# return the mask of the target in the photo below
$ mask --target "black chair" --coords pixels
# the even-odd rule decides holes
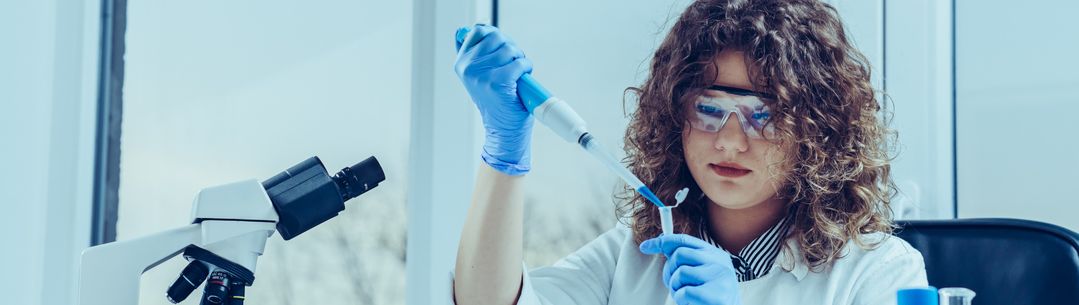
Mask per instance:
[[[977,294],[973,303],[978,305],[1051,304],[1079,304],[1079,233],[1054,225],[1034,221],[1014,219],[956,219],[952,220],[927,220],[899,221],[896,234],[921,252],[925,260],[929,284],[936,287],[964,287],[972,289]]]

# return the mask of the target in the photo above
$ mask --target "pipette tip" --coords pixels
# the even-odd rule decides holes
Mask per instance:
[[[659,207],[663,207],[665,206],[653,192],[645,186],[640,186],[637,190],[641,195]]]

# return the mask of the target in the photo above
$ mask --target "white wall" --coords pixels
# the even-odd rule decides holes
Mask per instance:
[[[1075,184],[1079,179],[1079,127],[1079,90],[1079,29],[1076,25],[1074,12],[1079,11],[1079,2],[1044,0],[1021,2],[995,0],[989,1],[957,0],[956,35],[957,68],[958,194],[960,217],[1004,217],[1040,220],[1079,231],[1079,202],[1076,198]]]
[[[0,277],[0,292],[6,304],[31,304],[64,305],[74,303],[79,253],[89,244],[92,183],[96,81],[100,1],[67,1],[5,1],[0,4],[0,40],[5,44],[0,50],[0,108],[5,117],[0,122],[0,171],[0,192],[6,196],[0,203],[5,216],[0,225],[0,231],[5,233],[3,249],[0,253],[0,269],[9,276]]]

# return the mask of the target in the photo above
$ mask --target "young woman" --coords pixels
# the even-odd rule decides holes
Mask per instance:
[[[657,209],[640,196],[629,193],[623,209],[628,220],[553,265],[529,271],[522,267],[523,211],[522,189],[529,166],[529,148],[532,120],[516,95],[516,80],[532,70],[530,62],[508,38],[493,27],[477,26],[471,35],[483,35],[478,45],[458,51],[456,70],[480,112],[486,131],[481,167],[457,257],[453,297],[457,304],[873,304],[894,304],[897,289],[928,285],[921,253],[893,235],[889,202],[896,190],[889,176],[889,132],[880,119],[881,106],[871,89],[867,61],[849,42],[833,7],[814,0],[701,0],[689,5],[655,53],[649,77],[641,87],[631,89],[639,104],[624,138],[630,167],[665,202],[672,202],[677,190],[690,187],[690,199],[673,210],[677,234],[662,236]]]

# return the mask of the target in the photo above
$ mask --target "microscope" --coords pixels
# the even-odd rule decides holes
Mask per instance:
[[[376,159],[371,157],[330,176],[318,157],[312,157],[262,182],[252,179],[203,189],[195,197],[189,225],[138,238],[104,244],[89,248],[82,253],[79,287],[79,305],[133,305],[138,303],[139,286],[142,273],[180,253],[189,262],[178,279],[166,290],[166,297],[173,303],[181,302],[205,281],[205,286],[201,301],[202,305],[243,305],[245,288],[254,284],[257,259],[263,253],[267,239],[276,231],[289,240],[335,216],[344,209],[344,202],[366,192],[385,180],[384,172]]]

